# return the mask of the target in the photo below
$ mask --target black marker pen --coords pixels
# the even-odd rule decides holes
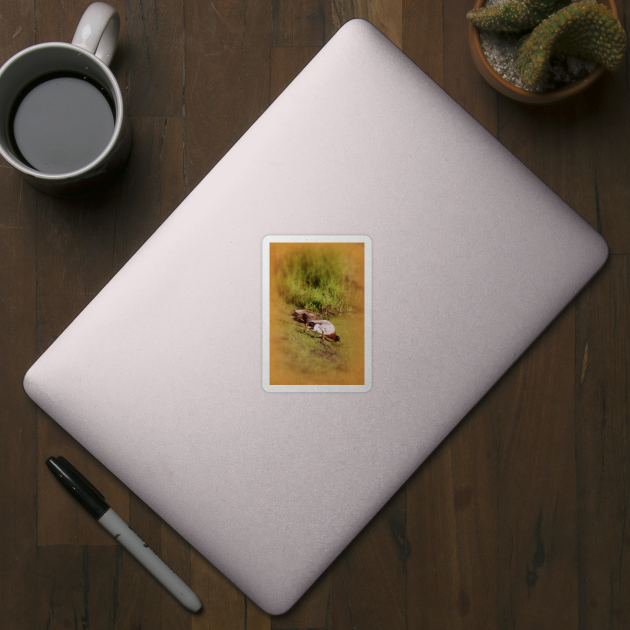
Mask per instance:
[[[129,527],[121,517],[106,503],[102,494],[75,468],[63,457],[49,457],[46,464],[60,482],[85,509],[158,580],[181,604],[191,611],[196,612],[203,606],[197,596]]]

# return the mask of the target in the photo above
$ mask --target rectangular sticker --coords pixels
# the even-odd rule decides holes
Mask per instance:
[[[371,239],[366,236],[328,235],[289,236],[266,236],[263,241],[263,388],[269,392],[367,392],[371,387]]]

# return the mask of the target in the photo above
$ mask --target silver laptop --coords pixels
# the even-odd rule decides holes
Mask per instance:
[[[603,265],[608,253],[606,241],[369,23],[356,19],[347,23],[25,375],[24,386],[30,397],[263,609],[276,615],[290,608],[454,427]],[[316,295],[330,275],[329,298]]]

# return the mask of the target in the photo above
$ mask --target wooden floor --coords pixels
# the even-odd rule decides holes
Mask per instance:
[[[133,153],[124,175],[103,194],[70,202],[39,195],[2,161],[0,167],[0,626],[9,630],[126,629],[170,630],[375,629],[535,628],[630,629],[630,369],[630,72],[626,61],[618,74],[607,76],[588,93],[564,104],[536,108],[499,97],[479,76],[468,54],[465,15],[473,0],[213,0],[115,0],[122,19],[121,48],[112,66],[126,97],[134,132]],[[282,617],[269,617],[224,578],[28,399],[21,386],[25,371],[168,216],[344,22],[357,15],[371,21],[607,239],[612,255],[602,271],[447,439],[291,611]],[[101,489],[118,512],[199,593],[205,608],[191,616],[69,498],[61,496],[43,462],[51,454],[65,454]],[[29,44],[70,40],[87,1],[0,0],[0,63]],[[630,0],[619,4],[622,21],[630,10]]]

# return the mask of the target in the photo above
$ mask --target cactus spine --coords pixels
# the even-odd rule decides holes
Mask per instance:
[[[483,30],[512,33],[519,32],[533,28],[555,11],[566,4],[568,0],[508,0],[499,4],[469,11],[466,16],[474,25]]]
[[[543,78],[553,53],[564,53],[598,63],[610,70],[616,69],[623,59],[627,41],[626,34],[614,14],[607,8],[595,2],[583,1],[568,5],[541,22],[532,32],[520,47],[517,59],[517,68],[523,79],[528,85],[533,85]]]

